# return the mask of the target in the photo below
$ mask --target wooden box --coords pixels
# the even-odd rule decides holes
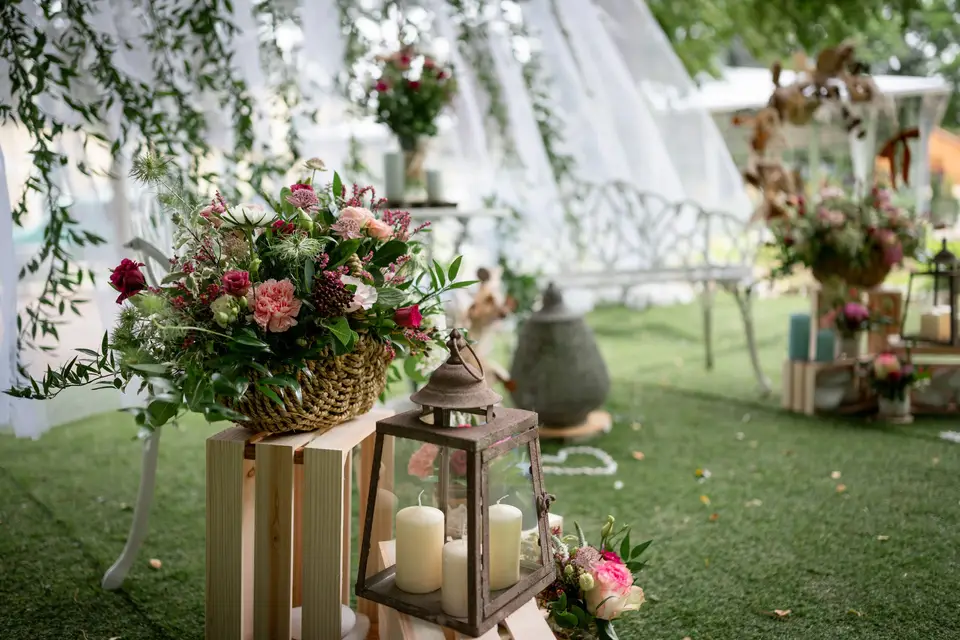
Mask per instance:
[[[339,640],[341,605],[349,603],[351,591],[352,452],[356,445],[361,446],[358,477],[361,514],[365,512],[372,461],[376,421],[390,416],[393,412],[378,409],[323,433],[259,434],[236,426],[208,438],[206,448],[206,640],[290,640],[292,608],[302,606],[301,639],[306,640]],[[393,441],[386,442],[380,484],[386,488],[393,486]],[[377,609],[371,602],[360,601],[357,608],[376,625]],[[378,540],[392,538],[389,521],[386,530],[373,532]]]

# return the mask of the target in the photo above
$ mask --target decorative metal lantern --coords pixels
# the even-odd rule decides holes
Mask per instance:
[[[911,272],[904,309],[903,321],[901,325],[901,338],[905,341],[916,343],[927,343],[951,346],[960,346],[960,333],[958,333],[958,318],[960,314],[957,298],[960,293],[960,262],[954,254],[948,250],[946,240],[943,240],[942,248],[933,258],[926,270]],[[913,297],[915,279],[919,281],[931,279],[932,305],[920,311],[919,331],[915,333],[907,331],[910,307],[918,305]]]
[[[536,413],[496,406],[502,399],[485,384],[482,367],[475,367],[462,357],[470,349],[457,330],[452,330],[447,345],[451,356],[410,399],[422,407],[378,422],[372,469],[380,469],[386,441],[399,461],[412,446],[420,446],[410,457],[403,480],[397,482],[387,494],[378,485],[380,473],[371,474],[356,590],[357,596],[474,637],[484,634],[549,585],[556,576],[550,554],[548,512],[552,497],[544,493]],[[380,550],[371,548],[372,532],[385,509],[392,513],[396,564],[368,577],[367,566],[377,566]],[[521,544],[524,511],[536,518],[541,544],[534,548]],[[478,416],[478,425],[457,425],[459,414]],[[463,497],[457,497],[456,486],[465,488]]]

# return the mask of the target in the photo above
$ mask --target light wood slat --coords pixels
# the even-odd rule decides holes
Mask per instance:
[[[252,434],[247,429],[231,428],[208,438],[206,445],[206,545],[205,636],[210,639],[239,640],[247,638],[252,631],[252,611],[250,604],[252,585],[249,574],[250,560],[249,546],[252,542],[251,519],[253,505],[252,464],[244,460],[243,452],[246,442]]]
[[[254,577],[254,636],[256,640],[285,640],[290,638],[290,618],[292,605],[293,511],[294,451],[314,439],[316,435],[311,433],[271,436],[255,444],[256,462],[256,483]]]
[[[293,550],[293,575],[292,604],[294,608],[302,606],[302,538],[303,526],[302,507],[304,471],[303,464],[295,464],[294,471],[294,494],[293,507],[294,511]]]
[[[343,460],[342,475],[344,479],[342,490],[342,515],[341,520],[342,532],[341,559],[342,563],[341,576],[341,603],[349,606],[352,589],[351,577],[352,555],[351,551],[352,491],[351,475],[352,471],[352,449],[343,453]]]
[[[340,613],[342,582],[343,524],[343,497],[346,486],[343,470],[345,456],[343,451],[308,447],[304,452],[304,478],[303,517],[308,526],[303,533],[303,585],[302,640],[326,640],[340,637]]]
[[[519,639],[551,639],[555,638],[546,621],[543,612],[539,610],[534,599],[531,599],[512,614],[506,618],[505,625],[513,637]]]

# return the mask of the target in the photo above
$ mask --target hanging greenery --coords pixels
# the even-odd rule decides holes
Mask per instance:
[[[214,175],[201,172],[201,160],[211,157],[207,116],[201,103],[205,97],[218,105],[229,120],[233,140],[224,164],[245,166],[250,172],[243,178],[259,190],[262,180],[281,170],[281,160],[260,148],[256,163],[249,158],[255,149],[254,102],[233,60],[233,39],[238,34],[231,3],[221,0],[149,0],[128,6],[130,14],[104,12],[99,3],[81,0],[64,0],[58,3],[0,2],[0,57],[6,62],[10,101],[0,103],[0,124],[17,127],[27,132],[33,143],[29,151],[32,170],[21,193],[14,195],[13,222],[22,227],[31,206],[40,200],[48,218],[39,250],[21,269],[20,278],[40,272],[44,280],[40,294],[18,317],[18,347],[51,350],[59,338],[57,329],[67,311],[80,315],[80,288],[95,277],[73,258],[80,248],[105,242],[101,236],[83,228],[83,222],[70,213],[71,200],[60,186],[63,173],[75,170],[87,176],[104,175],[124,165],[123,160],[148,147],[175,160],[180,182],[194,190]],[[87,159],[66,153],[64,144],[72,138],[81,140],[85,150],[106,149],[111,157],[110,166],[92,166]],[[275,84],[282,87],[289,108],[296,104],[296,97],[287,92],[289,76],[281,75]],[[268,0],[256,4],[259,17],[279,15]],[[102,25],[137,24],[136,33],[114,33]],[[267,29],[261,43],[267,51],[276,46],[276,30]],[[230,174],[224,189],[231,190],[239,176]],[[138,59],[148,59],[144,69],[134,69]],[[286,138],[294,151],[295,129]]]

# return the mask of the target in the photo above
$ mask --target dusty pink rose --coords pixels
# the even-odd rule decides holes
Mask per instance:
[[[254,319],[261,328],[273,332],[284,332],[297,324],[296,318],[301,308],[302,302],[294,296],[294,286],[288,278],[278,282],[271,278],[252,289],[247,295],[253,313]]]
[[[433,474],[433,466],[440,449],[435,445],[428,443],[424,443],[410,458],[407,469],[409,474],[421,479],[425,479]]]
[[[212,224],[215,228],[219,228],[223,223],[218,211],[216,209],[215,205],[210,205],[199,211],[199,216],[205,219]]]
[[[393,227],[380,220],[373,219],[367,222],[365,229],[368,236],[382,241],[386,241],[392,238],[394,231]]]
[[[598,618],[606,620],[614,620],[624,612],[638,609],[644,603],[644,595],[641,588],[633,585],[633,577],[630,571],[623,563],[607,560],[603,560],[594,567],[592,571],[595,586],[585,593],[586,603],[590,612]]]
[[[248,272],[239,270],[229,270],[224,275],[222,279],[223,290],[228,294],[234,296],[246,296],[249,291],[251,284]]]
[[[340,211],[337,219],[355,221],[360,228],[364,228],[370,221],[375,219],[374,214],[368,209],[361,207],[346,207]]]

